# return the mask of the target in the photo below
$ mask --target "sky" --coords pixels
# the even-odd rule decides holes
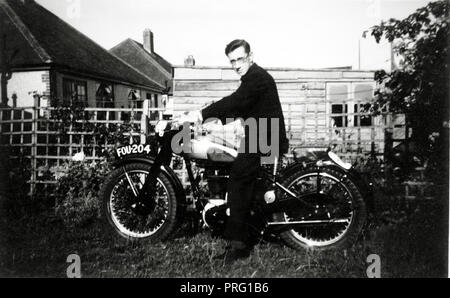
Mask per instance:
[[[390,67],[390,46],[385,42],[378,44],[371,38],[362,38],[363,32],[381,21],[391,18],[403,19],[417,9],[426,5],[431,0],[269,0],[99,0],[35,0],[40,4],[67,22],[106,49],[110,49],[127,38],[131,38],[142,43],[144,28],[150,28],[154,35],[154,47],[156,52],[174,65],[182,65],[187,55],[193,55],[198,66],[230,66],[224,51],[226,44],[235,39],[245,39],[251,44],[255,59],[258,64],[265,67],[318,68],[351,66],[355,69],[373,70]]]

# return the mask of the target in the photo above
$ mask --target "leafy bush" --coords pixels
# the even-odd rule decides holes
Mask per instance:
[[[55,192],[56,206],[56,214],[65,224],[69,228],[73,228],[86,225],[100,218],[100,200],[97,196],[105,176],[110,172],[111,168],[110,164],[105,160],[100,162],[71,162],[66,165],[66,174],[59,179]]]
[[[58,132],[63,135],[70,131],[75,131],[81,133],[87,133],[91,136],[85,140],[87,147],[92,146],[99,150],[97,156],[103,158],[101,162],[77,162],[73,161],[68,163],[62,168],[56,169],[56,172],[63,172],[62,176],[58,178],[55,194],[56,210],[56,215],[70,228],[78,227],[87,225],[100,217],[100,201],[98,194],[102,183],[106,176],[112,169],[108,160],[114,157],[114,146],[131,144],[129,142],[139,142],[140,135],[136,136],[140,131],[138,125],[132,123],[131,119],[122,116],[122,123],[118,124],[106,124],[90,122],[91,114],[85,110],[85,105],[73,105],[62,102],[53,112],[52,119],[56,120]],[[92,142],[95,138],[96,143]],[[91,155],[92,151],[87,153]]]
[[[375,73],[375,80],[381,86],[375,93],[375,100],[370,109],[376,114],[383,112],[389,107],[390,112],[404,114],[406,118],[406,125],[412,129],[411,141],[416,147],[414,153],[425,158],[430,169],[426,174],[433,180],[444,185],[448,183],[449,103],[449,61],[450,47],[448,41],[450,22],[449,18],[450,2],[446,0],[432,1],[402,20],[391,19],[371,28],[364,36],[370,33],[378,43],[383,37],[393,44],[393,50],[401,59],[400,66],[389,73],[382,70]]]

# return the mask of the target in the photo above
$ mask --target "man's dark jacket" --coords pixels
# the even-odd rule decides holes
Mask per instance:
[[[204,120],[211,118],[218,118],[226,125],[226,118],[241,118],[245,120],[252,118],[257,119],[259,129],[259,118],[266,118],[268,125],[267,137],[270,145],[271,134],[275,128],[271,129],[270,123],[272,118],[279,118],[279,153],[286,153],[289,146],[286,136],[285,124],[281,106],[275,81],[269,73],[254,63],[245,75],[240,78],[242,82],[239,88],[232,94],[226,97],[202,110],[202,115]],[[246,141],[249,141],[248,131],[246,131]]]

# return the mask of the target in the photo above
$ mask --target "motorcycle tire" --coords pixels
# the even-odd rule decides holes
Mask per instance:
[[[334,209],[330,207],[321,208],[324,216],[333,219],[330,215],[333,211],[342,214],[347,220],[347,222],[339,223],[331,223],[322,227],[314,227],[314,225],[307,227],[300,227],[287,230],[280,234],[282,241],[288,246],[297,250],[315,250],[319,251],[331,249],[339,249],[346,248],[355,243],[361,232],[365,223],[367,215],[366,206],[364,199],[357,186],[344,171],[329,167],[323,167],[319,169],[315,168],[307,168],[293,174],[285,179],[282,183],[287,189],[294,190],[298,193],[305,193],[308,187],[314,187],[314,185],[320,177],[319,184],[323,184],[323,194],[318,195],[315,202],[315,195],[311,195],[312,201],[308,201],[316,206],[323,205],[332,205],[331,202],[339,200],[340,202],[335,204]],[[314,220],[319,218],[314,218],[314,212],[302,210],[291,210],[275,214],[273,219],[278,222],[282,222],[299,220]],[[327,186],[326,181],[333,183]],[[303,183],[303,185],[298,186],[298,183]],[[303,187],[302,192],[298,189]],[[297,189],[293,186],[296,185]]]
[[[156,192],[154,197],[150,198],[154,201],[154,209],[150,212],[137,212],[133,208],[137,204],[133,201],[136,199],[130,185],[131,180],[135,187],[142,186],[145,176],[149,174],[152,165],[140,163],[130,163],[116,169],[108,175],[100,191],[99,197],[102,199],[102,208],[103,216],[106,220],[108,225],[112,227],[115,235],[132,242],[143,241],[155,242],[167,240],[173,233],[176,229],[180,220],[181,206],[177,199],[175,188],[172,183],[165,174],[161,172],[157,178]],[[164,196],[159,197],[162,191]]]

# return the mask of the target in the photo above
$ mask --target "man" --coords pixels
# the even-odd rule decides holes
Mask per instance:
[[[227,190],[230,209],[230,214],[225,231],[224,238],[230,240],[230,245],[222,256],[228,264],[238,259],[248,257],[253,248],[249,238],[249,232],[252,227],[247,224],[252,202],[256,178],[261,162],[260,137],[264,134],[270,141],[274,135],[278,136],[274,144],[267,144],[273,149],[275,145],[278,153],[287,153],[288,143],[286,136],[284,119],[276,85],[272,77],[263,69],[253,62],[253,55],[249,44],[244,40],[233,40],[226,48],[225,53],[228,57],[233,68],[241,78],[241,85],[234,93],[211,105],[196,114],[201,121],[210,118],[219,118],[224,125],[229,118],[240,118],[246,121],[252,118],[256,120],[258,132],[252,131],[247,127],[244,141],[241,146],[245,146],[241,150],[232,166]],[[261,130],[260,124],[261,120],[266,120],[267,126]],[[277,125],[271,127],[272,119],[276,120]],[[256,142],[257,151],[250,150],[256,146],[251,142]],[[190,115],[195,117],[195,112]]]

